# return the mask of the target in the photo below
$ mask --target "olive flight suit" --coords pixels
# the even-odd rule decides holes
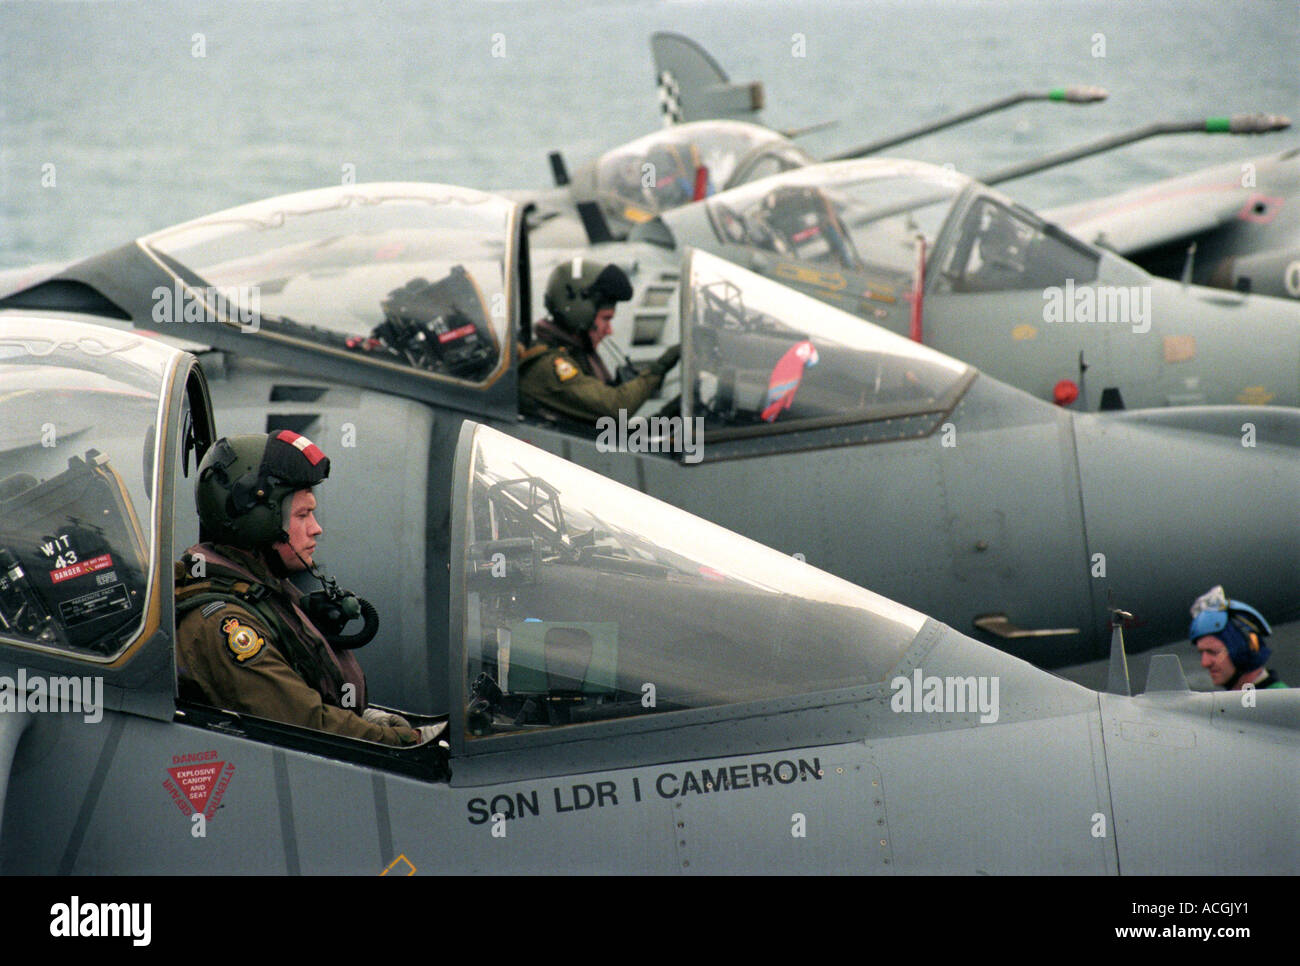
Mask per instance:
[[[521,407],[525,413],[551,418],[556,415],[593,424],[602,417],[617,418],[621,409],[632,415],[659,389],[664,377],[656,371],[647,371],[617,386],[609,385],[598,357],[593,357],[575,340],[543,322],[537,326],[540,341],[522,353],[519,369],[519,388]]]
[[[191,548],[176,566],[178,614],[184,613],[177,626],[177,660],[181,694],[210,705],[310,729],[397,746],[417,745],[420,737],[413,729],[365,722],[360,713],[366,707],[364,674],[351,651],[335,652],[297,603],[303,595],[291,583],[276,576],[260,556],[236,547],[201,544]]]

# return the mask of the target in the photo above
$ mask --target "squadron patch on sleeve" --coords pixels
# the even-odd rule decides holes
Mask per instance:
[[[557,378],[562,382],[566,381],[573,378],[579,374],[579,370],[565,358],[561,356],[557,356],[554,360],[554,367]]]
[[[240,623],[236,617],[229,617],[222,623],[221,628],[227,637],[227,646],[235,661],[242,664],[252,661],[263,649],[265,642],[250,626]]]

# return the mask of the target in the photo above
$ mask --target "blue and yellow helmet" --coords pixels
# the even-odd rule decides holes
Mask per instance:
[[[1189,630],[1189,638],[1194,646],[1202,637],[1214,636],[1223,641],[1231,661],[1238,672],[1243,673],[1263,666],[1271,655],[1271,649],[1262,642],[1271,634],[1271,627],[1259,611],[1240,601],[1223,598],[1194,614]]]

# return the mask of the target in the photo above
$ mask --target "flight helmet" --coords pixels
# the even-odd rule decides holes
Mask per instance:
[[[633,289],[627,275],[617,265],[588,260],[579,257],[558,266],[552,272],[547,285],[544,298],[545,307],[559,327],[573,334],[589,332],[595,326],[595,319],[599,310],[632,298]]]
[[[1259,611],[1241,601],[1227,599],[1221,587],[1217,587],[1197,600],[1193,607],[1193,618],[1189,630],[1189,638],[1194,646],[1200,638],[1213,635],[1222,641],[1238,674],[1245,673],[1263,666],[1271,655],[1271,649],[1262,642],[1271,634],[1271,627]]]
[[[330,461],[317,446],[299,434],[285,430],[270,434],[239,435],[217,440],[205,456],[198,470],[195,494],[201,540],[231,545],[247,549],[259,549],[288,538],[284,531],[283,512],[294,492],[317,485],[329,476]]]

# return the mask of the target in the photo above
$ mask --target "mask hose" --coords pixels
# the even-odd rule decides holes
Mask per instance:
[[[356,650],[368,644],[377,634],[379,623],[377,609],[368,601],[339,588],[335,580],[325,575],[314,563],[308,564],[294,548],[294,554],[308,571],[321,582],[323,590],[307,595],[303,601],[304,609],[312,621],[333,648],[341,650]],[[362,628],[353,634],[342,634],[344,627],[359,616],[363,622]]]

